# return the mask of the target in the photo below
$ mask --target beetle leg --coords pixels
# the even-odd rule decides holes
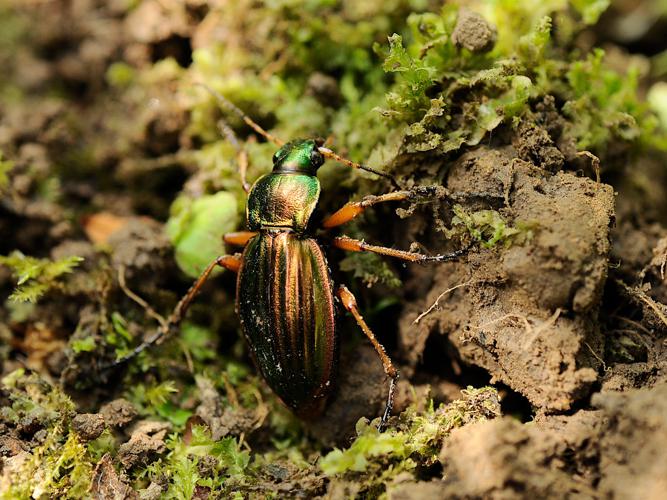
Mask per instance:
[[[360,201],[346,203],[344,206],[324,220],[322,224],[323,228],[328,229],[342,225],[353,219],[369,207],[381,203],[391,201],[402,201],[412,197],[412,191],[401,190],[388,193],[378,196],[366,196]]]
[[[218,266],[237,272],[241,266],[242,260],[241,256],[239,254],[220,256],[211,262],[175,307],[167,320],[151,337],[135,348],[129,353],[115,362],[112,366],[117,366],[131,360],[146,349],[157,343],[167,336],[180,324],[193,300],[214,269]]]
[[[362,200],[354,202],[349,202],[333,214],[328,217],[322,224],[323,228],[327,229],[343,225],[356,217],[360,214],[367,208],[383,202],[428,199],[432,200],[446,196],[450,196],[444,188],[435,186],[417,186],[407,190],[399,190],[376,196],[372,195],[366,196]]]
[[[392,410],[396,386],[399,376],[399,372],[393,365],[383,346],[382,346],[364,320],[358,309],[356,300],[353,294],[343,284],[338,289],[337,294],[345,309],[351,313],[359,326],[371,342],[382,362],[385,373],[391,379],[388,396],[384,412],[378,427],[379,432],[383,430],[390,415]]]
[[[335,247],[348,251],[357,252],[370,252],[397,258],[412,262],[441,262],[454,260],[467,252],[468,248],[461,249],[448,254],[426,255],[420,253],[401,250],[385,247],[367,244],[362,240],[358,240],[343,236],[334,238],[333,243]]]
[[[223,241],[227,244],[236,246],[245,247],[249,241],[251,239],[258,234],[257,232],[247,231],[241,231],[239,232],[234,232],[226,233],[223,237]]]

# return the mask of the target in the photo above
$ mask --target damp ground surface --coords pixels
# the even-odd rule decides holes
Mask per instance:
[[[389,2],[115,1],[40,2],[38,11],[19,1],[0,6],[0,354],[0,498],[385,498],[389,499],[662,498],[667,488],[667,50],[663,36],[667,14],[652,2],[548,1],[540,3],[470,1],[455,5],[413,0]],[[243,230],[246,197],[237,171],[247,155],[249,182],[268,172],[275,148],[214,97],[218,92],[279,138],[321,137],[340,154],[392,175],[407,194],[405,202],[378,204],[333,233],[317,230],[322,219],[350,200],[368,199],[395,189],[388,180],[329,161],[319,171],[323,193],[309,233],[323,245],[334,283],[347,285],[356,296],[362,313],[401,373],[387,430],[375,429],[387,398],[388,380],[376,352],[350,316],[339,307],[337,385],[323,415],[303,421],[291,414],[257,373],[234,312],[235,275],[219,271],[205,284],[183,323],[168,338],[125,363],[114,364],[155,333],[199,273],[218,255],[239,251],[222,243],[222,233]],[[331,237],[343,234],[366,242],[431,255],[463,251],[457,259],[416,264],[334,248]]]

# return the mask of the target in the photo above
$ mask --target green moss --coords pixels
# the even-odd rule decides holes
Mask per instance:
[[[84,259],[77,256],[68,257],[53,262],[47,259],[39,259],[23,255],[20,251],[16,250],[8,256],[0,256],[0,264],[9,267],[17,279],[17,286],[9,299],[16,302],[35,302],[48,291],[61,285],[59,279],[63,275],[70,273]]]
[[[563,105],[563,113],[568,119],[568,133],[577,139],[577,145],[580,149],[603,150],[611,140],[620,139],[630,142],[643,142],[647,144],[660,146],[666,139],[656,134],[658,123],[656,116],[651,113],[648,105],[638,99],[639,68],[631,66],[626,74],[620,74],[604,66],[604,51],[597,49],[584,60],[573,62],[566,74],[569,100]]]
[[[70,342],[70,346],[75,353],[87,352],[91,352],[95,350],[96,344],[95,336],[90,336],[79,339],[75,339]]]
[[[0,419],[10,423],[30,420],[39,422],[39,426],[46,432],[42,442],[30,450],[30,454],[17,470],[9,478],[10,488],[3,498],[82,498],[88,492],[96,457],[89,452],[86,446],[70,428],[69,423],[75,407],[71,400],[56,387],[51,386],[36,375],[26,375],[23,370],[18,370],[4,377],[2,381],[12,403],[11,407],[3,407]]]
[[[517,223],[515,227],[510,227],[502,216],[496,210],[482,210],[471,213],[467,213],[460,205],[455,205],[454,210],[455,216],[452,220],[453,228],[449,235],[450,237],[459,232],[459,228],[463,229],[484,246],[490,248],[498,244],[509,246],[514,243],[517,244],[522,244],[529,240],[533,237],[534,225],[529,223]]]
[[[190,437],[186,440],[172,435],[167,442],[168,453],[165,458],[157,461],[150,465],[140,476],[167,483],[167,490],[162,498],[185,500],[192,498],[195,490],[199,486],[212,491],[219,491],[230,478],[242,476],[250,461],[250,455],[248,451],[241,448],[237,440],[231,437],[225,438],[218,441],[213,440],[209,430],[201,426],[192,426]],[[205,474],[198,466],[204,457],[207,457]]]
[[[386,106],[379,111],[394,126],[407,123],[401,151],[409,153],[432,151],[446,153],[477,144],[502,124],[513,124],[518,117],[531,115],[531,103],[546,95],[553,95],[564,102],[562,112],[567,121],[565,136],[573,139],[579,148],[600,152],[612,141],[620,139],[636,146],[665,147],[666,133],[658,134],[656,117],[638,96],[637,69],[632,67],[623,75],[604,64],[603,52],[599,49],[582,62],[575,51],[563,58],[563,49],[580,29],[571,17],[567,1],[556,0],[537,4],[504,1],[472,3],[499,31],[495,47],[488,53],[473,53],[455,46],[452,37],[458,14],[457,6],[445,6],[439,14],[429,13],[409,16],[408,23],[411,31],[408,43],[398,34],[390,35],[388,47],[383,49],[376,45],[376,50],[385,55],[384,69],[395,75],[395,82],[386,95]],[[572,1],[585,24],[593,23],[607,6],[608,1]],[[559,21],[559,39],[552,39],[552,16]]]
[[[474,389],[470,387],[462,392],[463,398],[448,405],[442,405],[435,410],[432,406],[422,413],[410,408],[399,416],[397,425],[391,427],[381,434],[375,425],[362,418],[357,424],[357,436],[348,449],[336,449],[322,458],[320,466],[325,474],[331,477],[362,483],[362,491],[373,491],[382,490],[391,479],[406,472],[416,476],[417,466],[429,466],[437,462],[443,441],[452,429],[470,423],[495,417],[501,414],[498,395],[495,389],[491,388]]]

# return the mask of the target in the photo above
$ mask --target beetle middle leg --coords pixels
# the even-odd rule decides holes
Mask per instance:
[[[117,366],[131,360],[146,349],[157,343],[162,339],[169,335],[182,321],[189,307],[203,285],[208,279],[215,268],[219,266],[237,273],[242,263],[242,258],[240,254],[235,255],[226,255],[218,257],[210,263],[195,282],[177,304],[167,319],[156,332],[152,336],[123,357],[115,361],[112,366]]]
[[[385,373],[390,379],[390,385],[386,405],[378,429],[380,432],[384,429],[393,407],[394,396],[397,382],[399,378],[399,374],[385,350],[366,323],[359,311],[355,297],[345,285],[341,285],[337,291],[337,295],[341,301],[344,308],[352,314],[361,329],[371,342],[382,362]]]

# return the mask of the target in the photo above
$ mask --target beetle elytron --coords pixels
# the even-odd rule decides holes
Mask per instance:
[[[294,413],[303,418],[313,418],[322,413],[335,384],[338,340],[335,323],[334,293],[351,314],[377,351],[390,382],[386,405],[379,426],[382,431],[391,411],[398,372],[359,312],[354,295],[342,284],[335,292],[325,256],[308,225],[318,202],[321,186],[315,174],[326,158],[334,159],[350,167],[363,169],[388,178],[396,185],[395,180],[386,174],[342,158],[316,140],[308,139],[285,143],[269,134],[225,98],[212,91],[221,105],[238,115],[254,130],[280,147],[273,157],[273,170],[249,187],[245,179],[248,158],[229,128],[223,124],[222,129],[237,148],[240,178],[248,197],[246,212],[247,231],[225,234],[224,242],[245,248],[241,254],[219,256],[209,265],[174,309],[165,327],[119,362],[128,360],[158,340],[179,324],[195,296],[214,268],[220,266],[237,273],[236,308],[246,340],[256,365],[269,386]],[[369,207],[382,202],[408,200],[426,194],[428,187],[409,190],[398,190],[379,196],[369,196],[358,202],[350,202],[323,221],[322,229],[330,229],[348,222]],[[347,251],[376,253],[414,262],[452,260],[465,251],[431,256],[372,245],[346,237],[337,237],[332,240],[334,246]]]

